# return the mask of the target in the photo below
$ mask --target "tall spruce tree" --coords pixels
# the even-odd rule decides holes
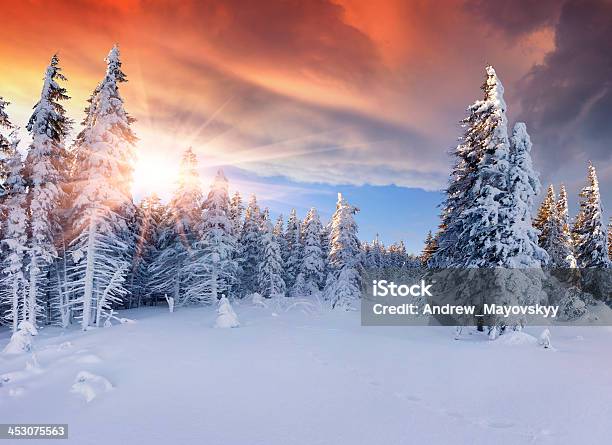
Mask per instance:
[[[136,213],[136,222],[137,231],[135,239],[136,243],[133,257],[131,274],[130,277],[133,300],[137,307],[141,305],[144,300],[148,300],[151,293],[150,284],[151,280],[149,269],[160,253],[158,249],[159,247],[159,239],[164,219],[165,212],[165,208],[158,195],[154,193],[145,198],[139,203]]]
[[[580,193],[581,200],[579,212],[572,230],[572,235],[578,267],[585,268],[605,268],[610,267],[610,261],[608,256],[607,247],[606,231],[602,216],[602,210],[598,179],[595,167],[589,163],[588,172],[588,184],[584,187]]]
[[[190,277],[186,293],[189,298],[200,303],[209,304],[216,303],[223,295],[227,295],[237,279],[237,271],[238,267],[235,258],[236,240],[234,236],[234,227],[230,217],[230,203],[228,193],[228,182],[222,170],[218,170],[210,191],[204,205],[204,216],[198,230],[200,240],[196,242],[192,260],[186,269]]]
[[[251,195],[245,214],[243,227],[239,244],[240,254],[241,293],[243,296],[257,291],[257,283],[258,267],[261,255],[261,244],[260,240],[262,227],[262,216],[255,195]]]
[[[538,235],[532,224],[532,210],[535,196],[539,193],[541,187],[538,174],[533,168],[531,156],[532,143],[524,123],[515,123],[510,141],[510,146],[507,199],[502,199],[502,214],[507,221],[507,227],[502,231],[503,237],[507,240],[508,250],[508,258],[505,265],[509,267],[520,268],[540,267],[547,264],[549,259],[545,251],[538,246]]]
[[[311,208],[307,214],[302,225],[300,238],[302,254],[302,259],[299,272],[302,276],[303,284],[303,291],[308,294],[312,294],[319,291],[324,283],[325,275],[325,265],[321,243],[321,235],[322,227],[316,208]]]
[[[159,254],[149,267],[151,292],[156,295],[172,297],[177,307],[193,302],[188,299],[185,290],[191,285],[190,276],[186,270],[194,254],[195,245],[199,238],[198,230],[202,223],[203,200],[197,158],[192,149],[188,148],[182,155],[179,171],[178,184],[168,205],[160,233],[159,244]]]
[[[107,67],[105,77],[95,89],[86,112],[83,129],[77,138],[75,150],[74,179],[73,229],[75,236],[69,247],[73,263],[69,268],[70,290],[76,297],[75,308],[80,313],[81,325],[84,330],[93,324],[99,326],[104,313],[124,299],[128,292],[125,281],[130,268],[133,243],[129,238],[130,230],[129,225],[135,212],[130,190],[133,153],[136,137],[131,128],[133,120],[124,109],[123,100],[119,92],[119,84],[127,80],[121,69],[119,48],[115,45],[106,57]]]
[[[440,229],[438,233],[438,247],[430,262],[430,266],[438,268],[451,267],[460,265],[462,261],[462,246],[458,241],[459,236],[470,227],[464,227],[465,219],[459,217],[470,203],[470,198],[467,194],[468,190],[472,189],[477,177],[477,172],[487,149],[492,141],[484,139],[483,130],[488,131],[490,137],[500,126],[506,127],[505,112],[506,105],[503,99],[503,89],[493,68],[489,66],[486,70],[486,79],[481,88],[484,93],[484,98],[475,102],[467,109],[469,115],[460,122],[465,131],[454,153],[455,162],[450,176],[451,180],[446,190],[446,197],[442,205]],[[507,146],[507,142],[503,135],[499,135]]]
[[[556,195],[553,184],[550,184],[547,189],[547,193],[538,210],[537,215],[534,219],[533,223],[533,227],[539,231],[538,240],[540,246],[548,245],[546,229],[546,223],[550,218],[554,208],[557,204],[556,199]]]
[[[257,283],[259,293],[266,298],[279,298],[285,296],[286,292],[286,284],[282,277],[284,273],[282,255],[277,237],[274,235],[273,228],[268,215],[264,210],[261,225],[261,233],[259,239],[261,253],[257,270]]]
[[[544,219],[540,234],[540,246],[546,250],[550,258],[549,266],[559,268],[576,268],[576,261],[573,253],[573,249],[569,224],[569,214],[566,188],[562,185],[560,189],[559,200],[553,205],[549,205],[550,200],[554,198],[554,189],[550,185],[545,201],[540,209],[540,217]]]
[[[325,296],[331,303],[331,308],[352,309],[360,297],[362,262],[360,245],[357,235],[358,228],[353,216],[360,210],[351,205],[343,198],[342,194],[338,192],[338,199],[335,212],[331,221],[329,261],[330,270],[326,279]]]
[[[240,238],[242,227],[242,219],[244,210],[244,206],[242,202],[242,198],[239,192],[237,190],[231,198],[229,213],[229,217],[232,223],[233,227],[233,234],[236,239]]]
[[[422,265],[427,268],[428,263],[432,257],[436,252],[438,248],[437,243],[437,239],[433,236],[431,231],[429,231],[426,238],[424,243],[424,247],[420,257]]]
[[[6,192],[5,183],[9,173],[8,163],[12,153],[11,148],[11,143],[7,134],[5,134],[5,130],[11,132],[14,130],[14,126],[10,121],[5,109],[10,103],[6,101],[0,95],[0,218],[2,215],[2,197]]]
[[[283,260],[285,268],[285,274],[284,278],[287,285],[290,289],[292,287],[299,273],[301,258],[300,231],[300,222],[297,216],[296,210],[292,209],[287,222],[286,230],[284,236],[284,243]]]
[[[12,331],[16,332],[20,321],[26,320],[27,296],[27,282],[25,274],[26,253],[28,249],[27,240],[26,185],[23,176],[23,163],[20,154],[17,149],[18,140],[15,132],[6,137],[0,133],[0,145],[2,160],[2,194],[0,198],[0,307],[0,321],[10,323]],[[5,113],[3,107],[7,104],[0,99],[0,122],[4,128],[14,129]]]
[[[46,70],[40,99],[36,104],[26,127],[32,138],[25,161],[24,178],[29,189],[27,200],[29,223],[29,284],[28,289],[29,295],[27,307],[28,321],[35,326],[38,315],[46,309],[47,300],[42,308],[39,304],[39,299],[46,298],[49,282],[49,269],[58,255],[56,243],[56,233],[63,231],[58,210],[64,198],[64,190],[67,153],[64,145],[66,137],[71,129],[72,123],[60,102],[69,99],[65,89],[57,82],[66,80],[61,71],[58,58],[55,54]]]

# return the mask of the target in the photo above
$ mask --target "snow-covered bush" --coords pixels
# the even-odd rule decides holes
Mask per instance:
[[[17,331],[12,335],[9,342],[2,352],[5,354],[19,354],[32,351],[32,342],[31,337],[37,334],[37,329],[31,322],[23,320],[19,323]]]
[[[219,304],[217,312],[218,314],[215,325],[216,328],[234,328],[240,326],[237,316],[232,307],[227,297],[223,296],[219,301]]]
[[[546,328],[541,334],[539,338],[539,344],[546,348],[546,349],[551,348],[551,336],[550,332],[548,328]]]
[[[586,302],[592,298],[590,295],[583,292],[574,286],[566,290],[565,294],[559,303],[559,319],[567,321],[574,320],[581,317],[587,313],[588,311]]]
[[[74,384],[73,384],[70,392],[80,395],[89,403],[100,394],[113,390],[113,385],[104,377],[86,371],[82,371],[77,374]]]

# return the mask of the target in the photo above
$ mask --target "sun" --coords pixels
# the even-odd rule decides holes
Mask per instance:
[[[167,199],[175,188],[178,174],[178,167],[174,161],[170,158],[160,154],[148,153],[149,154],[139,156],[134,166],[133,184],[132,191],[136,201],[155,193],[162,199]]]

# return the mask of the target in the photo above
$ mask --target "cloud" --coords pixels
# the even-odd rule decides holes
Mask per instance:
[[[38,1],[14,2],[5,6],[5,37],[0,43],[0,79],[20,121],[26,120],[40,90],[40,78],[50,55],[59,48],[72,100],[67,109],[80,122],[86,98],[104,73],[103,58],[112,44],[119,41],[129,83],[121,85],[127,108],[136,119],[140,153],[164,152],[175,156],[190,144],[199,151],[203,165],[232,165],[264,175],[279,175],[306,182],[365,184],[395,184],[432,190],[445,186],[450,160],[446,153],[455,145],[465,107],[479,97],[484,65],[493,63],[505,84],[511,116],[525,119],[536,144],[534,152],[546,180],[562,169],[559,159],[587,157],[603,160],[609,143],[610,79],[609,9],[602,3],[541,0],[537,2],[468,0],[457,2],[337,0],[251,2],[247,1],[85,0],[70,2],[47,0],[43,9]],[[562,171],[568,180],[582,180],[584,171]]]
[[[612,127],[609,120],[612,115],[612,2],[605,0],[570,0],[564,3],[555,30],[555,49],[546,55],[542,63],[534,66],[519,84],[522,110],[520,118],[528,123],[537,145],[541,147],[536,153],[538,164],[545,167],[544,180],[571,181],[582,183],[585,176],[587,160],[591,160],[602,170],[607,169],[612,158]],[[602,191],[611,190],[612,182],[603,176]],[[602,195],[608,204],[612,203],[612,196]]]
[[[497,31],[501,32],[514,39],[536,31],[543,27],[555,25],[558,15],[564,0],[498,0],[494,1],[486,0],[470,0],[465,3],[466,9],[479,17],[484,21],[486,25]]]

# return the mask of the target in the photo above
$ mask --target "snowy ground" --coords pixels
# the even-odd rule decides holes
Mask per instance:
[[[459,341],[452,340],[452,327],[410,327],[400,328],[360,327],[359,313],[329,312],[308,315],[297,309],[274,316],[271,310],[245,303],[234,308],[243,326],[237,329],[214,329],[215,314],[212,308],[182,309],[171,315],[163,308],[145,308],[121,313],[138,321],[85,333],[46,327],[35,340],[35,356],[0,357],[0,423],[69,423],[70,444],[280,444],[514,444],[610,444],[612,409],[612,328],[551,328],[554,350],[543,350],[525,333],[491,342],[476,334]],[[8,342],[8,332],[0,332],[0,349]],[[71,391],[77,377],[82,370],[81,379]],[[526,330],[538,336],[540,329]]]

